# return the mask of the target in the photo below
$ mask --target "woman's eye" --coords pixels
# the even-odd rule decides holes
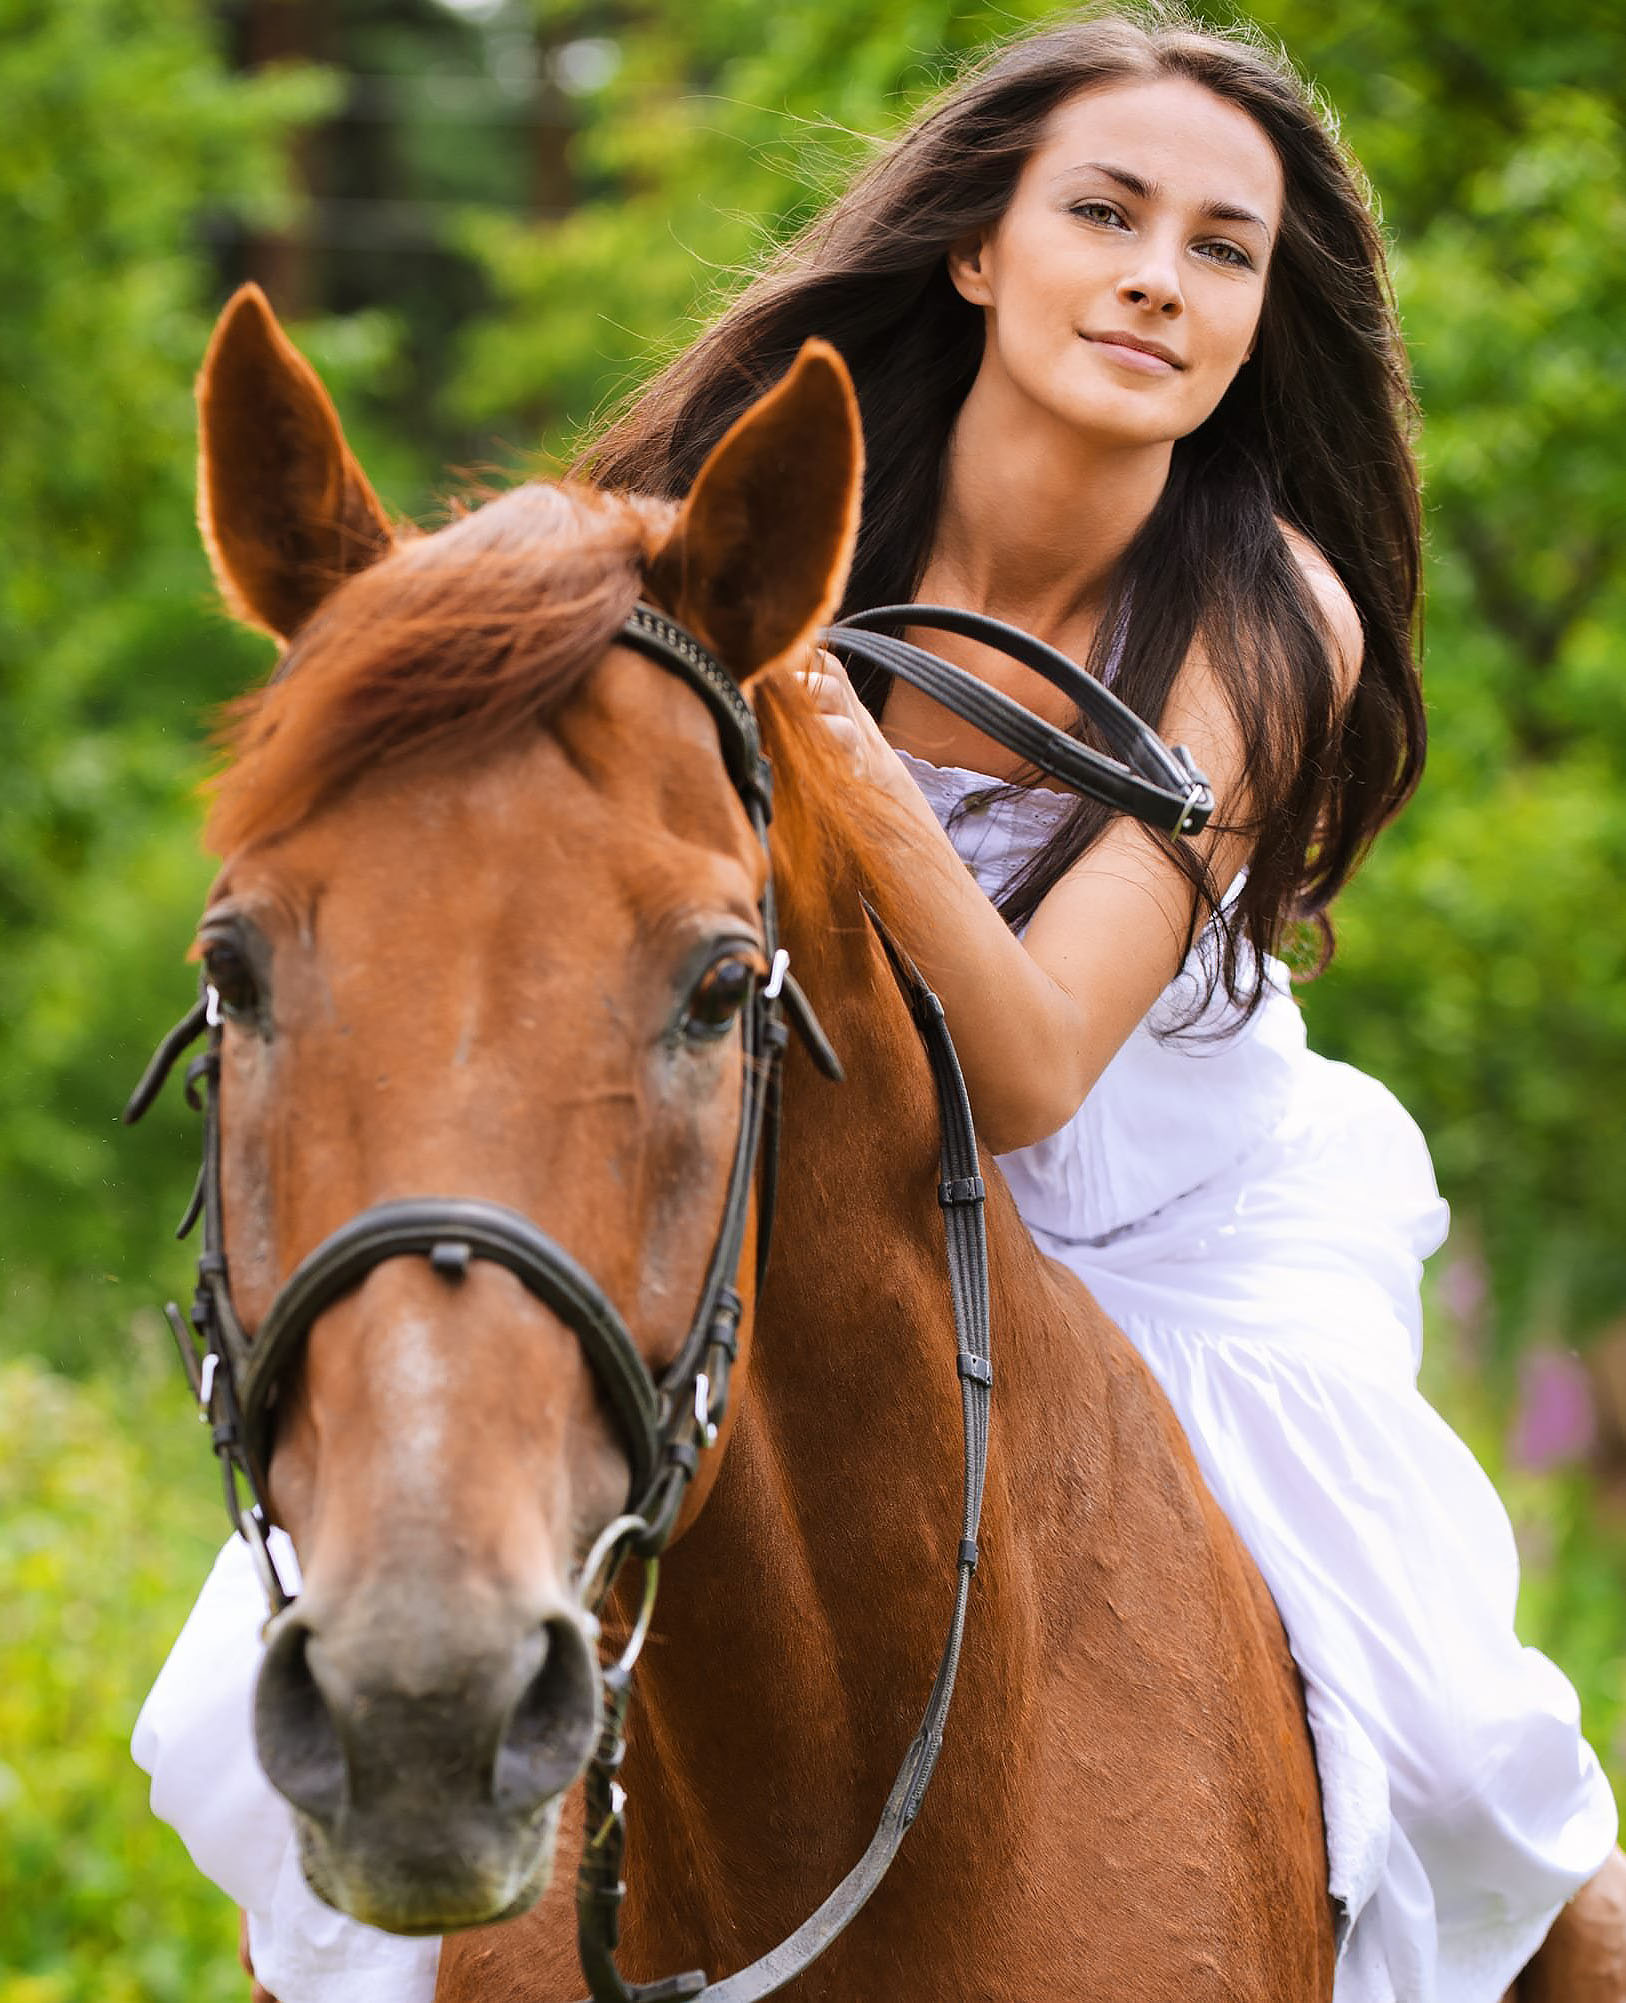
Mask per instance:
[[[1214,260],[1242,269],[1252,269],[1253,260],[1250,255],[1238,245],[1220,241],[1199,246],[1203,254]]]
[[[1119,212],[1111,203],[1097,200],[1088,200],[1072,204],[1073,214],[1091,222],[1116,225],[1123,221]]]
[[[683,1024],[686,1035],[702,1040],[719,1036],[726,1031],[748,999],[756,973],[754,965],[743,957],[729,956],[714,963],[701,978],[691,993]]]
[[[246,958],[236,945],[224,938],[204,942],[201,952],[202,964],[207,981],[218,993],[222,1007],[229,1013],[241,1013],[253,1007],[258,997],[252,971]]]

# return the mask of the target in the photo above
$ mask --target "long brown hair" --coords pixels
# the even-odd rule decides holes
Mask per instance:
[[[931,551],[950,430],[981,363],[984,319],[950,284],[945,255],[954,241],[998,222],[1051,113],[1082,92],[1115,84],[1183,76],[1247,112],[1270,139],[1284,168],[1285,206],[1254,353],[1206,423],[1176,444],[1165,490],[1116,569],[1088,665],[1113,668],[1114,690],[1155,723],[1190,647],[1199,637],[1226,690],[1246,748],[1245,790],[1256,806],[1245,888],[1223,911],[1197,855],[1177,849],[1197,893],[1193,916],[1214,915],[1219,946],[1206,982],[1250,1012],[1264,991],[1257,951],[1279,951],[1295,924],[1314,928],[1316,972],[1332,953],[1328,908],[1375,836],[1415,789],[1424,757],[1425,721],[1414,648],[1420,575],[1420,505],[1410,437],[1413,406],[1381,240],[1361,179],[1304,85],[1279,53],[1241,32],[1215,34],[1161,9],[1073,20],[1003,47],[961,79],[903,134],[585,452],[581,466],[604,485],[678,496],[737,414],[789,365],[804,338],[819,334],[840,349],[855,379],[867,442],[863,517],[846,610],[910,598]],[[1287,521],[1330,561],[1359,612],[1366,647],[1356,693],[1340,712],[1328,642],[1282,532]],[[1019,925],[1108,824],[1107,810],[1082,799],[1001,899],[1007,920]],[[885,683],[859,691],[878,714]]]

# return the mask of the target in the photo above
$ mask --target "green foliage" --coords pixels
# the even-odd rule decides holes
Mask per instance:
[[[0,43],[0,100],[6,104],[7,143],[0,154],[0,289],[0,517],[6,524],[0,595],[0,919],[8,948],[0,960],[0,1276],[15,1289],[41,1256],[58,1270],[103,1267],[152,1216],[152,1188],[111,1172],[112,1122],[142,1039],[186,991],[178,961],[205,869],[185,835],[203,705],[247,677],[250,659],[207,612],[207,579],[191,525],[191,383],[208,325],[200,310],[207,279],[192,231],[201,204],[233,201],[262,207],[282,181],[275,144],[290,122],[326,100],[319,79],[291,76],[250,86],[223,78],[193,0],[75,0],[47,7],[12,7]],[[163,1196],[173,1201],[184,1177],[178,1163]]]
[[[235,1959],[235,1913],[195,1870],[175,1836],[147,1808],[145,1777],[130,1763],[128,1741],[135,1714],[218,1544],[218,1509],[198,1428],[188,1424],[165,1356],[93,1387],[76,1385],[27,1362],[0,1363],[0,1840],[0,2003],[243,2003],[247,1988]],[[168,1339],[153,1323],[137,1353]]]
[[[518,412],[559,451],[597,408],[681,346],[774,245],[807,220],[908,112],[951,74],[955,59],[1045,9],[954,8],[936,0],[842,0],[766,13],[735,0],[704,0],[693,8],[638,7],[617,39],[620,63],[606,84],[581,99],[572,166],[588,200],[559,223],[533,228],[489,217],[470,228],[469,244],[488,264],[500,309],[471,330],[455,394],[460,407],[488,422]],[[549,31],[565,43],[586,19],[582,9],[546,0],[539,10]]]
[[[193,831],[209,709],[258,675],[266,655],[219,616],[192,520],[195,447],[190,388],[208,333],[213,278],[197,228],[205,211],[225,209],[264,218],[286,211],[284,145],[291,128],[333,101],[333,82],[307,70],[247,81],[223,73],[201,0],[55,0],[51,6],[6,6],[0,36],[0,100],[7,108],[0,158],[0,520],[0,939],[0,1305],[13,1336],[28,1298],[47,1285],[72,1288],[77,1309],[93,1274],[146,1273],[189,1182],[183,1148],[118,1133],[116,1114],[152,1042],[190,999],[183,954],[209,872]],[[127,1318],[102,1285],[96,1313],[27,1319],[64,1361],[105,1355]],[[341,382],[378,369],[390,331],[372,315],[311,342]]]
[[[1433,744],[1426,786],[1346,904],[1344,957],[1309,1009],[1324,1044],[1385,1076],[1423,1121],[1448,1195],[1472,1214],[1492,1251],[1504,1346],[1537,1318],[1576,1330],[1596,1324],[1626,1300],[1626,1185],[1613,1141],[1626,1118],[1626,933],[1609,921],[1626,865],[1626,689],[1618,670],[1618,638],[1626,626],[1626,568],[1620,553],[1626,494],[1618,442],[1626,433],[1626,137],[1621,108],[1589,90],[1507,91],[1502,140],[1402,247],[1400,290],[1425,416],[1423,446],[1432,550],[1427,666]]]
[[[1618,1495],[1605,1504],[1593,1479],[1578,1465],[1536,1473],[1510,1464],[1505,1451],[1509,1413],[1498,1373],[1484,1369],[1484,1334],[1477,1312],[1460,1318],[1447,1310],[1444,1285],[1430,1291],[1422,1388],[1476,1455],[1497,1487],[1514,1527],[1522,1566],[1517,1625],[1520,1637],[1562,1668],[1580,1697],[1584,1733],[1602,1760],[1618,1798],[1626,1777],[1626,1647],[1618,1614],[1626,1588],[1626,1519]]]

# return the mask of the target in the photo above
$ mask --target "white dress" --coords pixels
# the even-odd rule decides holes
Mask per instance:
[[[1281,966],[1270,961],[1271,992],[1253,1019],[1237,1028],[1220,998],[1191,1035],[1155,1035],[1188,1011],[1204,945],[1114,1059],[1072,1122],[1044,1142],[1001,1158],[1018,1207],[1040,1246],[1075,1270],[1145,1358],[1183,1421],[1207,1480],[1273,1591],[1303,1678],[1323,1789],[1332,1891],[1341,1911],[1335,2003],[1498,2003],[1565,1901],[1602,1865],[1616,1837],[1616,1808],[1563,1675],[1513,1634],[1517,1562],[1507,1516],[1475,1459],[1418,1393],[1420,1262],[1442,1242],[1447,1221],[1420,1133],[1390,1093],[1361,1073],[1311,1054]],[[224,1551],[136,1725],[135,1757],[153,1776],[153,1808],[178,1828],[199,1866],[248,1910],[257,1970],[282,2003],[431,2003],[439,1944],[377,1934],[317,1903],[300,1878],[288,1811],[260,1774],[252,1749],[249,1708],[263,1606],[241,1545]],[[983,890],[995,896],[1050,833],[1069,800],[1046,790],[982,801],[993,780],[904,758]]]
[[[1601,1867],[1615,1840],[1616,1809],[1565,1677],[1513,1633],[1518,1561],[1506,1513],[1478,1463],[1418,1392],[1421,1262],[1443,1242],[1447,1219],[1421,1133],[1392,1095],[1364,1074],[1310,1052],[1284,966],[1268,961],[1270,993],[1252,1020],[1237,1027],[1221,994],[1187,1034],[1155,1033],[1185,1019],[1198,993],[1205,939],[1064,1129],[1000,1163],[1037,1244],[1076,1272],[1148,1363],[1181,1419],[1207,1481],[1271,1587],[1303,1678],[1323,1790],[1332,1892],[1343,1912],[1335,2003],[1498,2003],[1568,1898]],[[1036,852],[1072,803],[1056,792],[990,793],[994,780],[901,755],[983,890],[995,897]]]

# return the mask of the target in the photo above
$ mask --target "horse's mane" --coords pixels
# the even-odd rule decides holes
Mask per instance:
[[[527,484],[473,509],[432,535],[406,534],[383,559],[339,584],[288,648],[270,682],[227,707],[220,737],[227,761],[214,780],[205,840],[221,856],[290,829],[381,764],[480,757],[545,722],[575,693],[611,644],[643,588],[645,569],[674,519],[672,504],[573,485]],[[851,775],[792,675],[769,671],[753,684],[764,741],[780,773],[774,844],[787,890],[830,886],[853,868],[884,910],[892,907],[884,802],[851,784]]]

